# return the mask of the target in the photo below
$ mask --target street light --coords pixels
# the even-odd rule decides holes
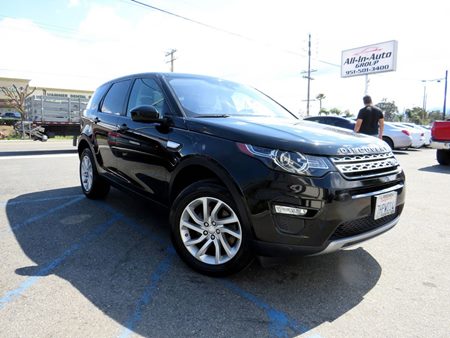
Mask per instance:
[[[427,96],[426,83],[429,82],[440,82],[443,80],[445,80],[445,87],[444,98],[443,115],[443,119],[445,119],[446,109],[446,104],[447,88],[447,84],[448,72],[447,70],[444,78],[433,79],[427,80],[421,80],[424,84],[423,103],[423,109],[425,113],[426,111]]]

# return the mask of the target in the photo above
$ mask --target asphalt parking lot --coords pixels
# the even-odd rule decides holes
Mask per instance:
[[[0,142],[0,262],[0,337],[288,337],[448,337],[450,332],[450,167],[437,166],[433,149],[424,149],[395,152],[407,175],[407,202],[400,222],[393,230],[356,248],[325,256],[291,259],[274,266],[262,267],[256,262],[239,274],[228,278],[216,279],[200,275],[184,265],[172,249],[167,223],[167,211],[114,189],[105,201],[92,201],[84,198],[79,187],[78,160],[70,141],[56,145],[48,141],[43,153],[36,142]]]

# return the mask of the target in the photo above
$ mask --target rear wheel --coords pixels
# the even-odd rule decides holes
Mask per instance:
[[[225,276],[240,271],[251,262],[252,256],[248,247],[248,239],[238,210],[233,199],[224,187],[212,181],[201,181],[193,184],[180,193],[174,202],[171,215],[172,241],[181,258],[192,268],[204,274],[215,276]]]
[[[438,149],[436,154],[438,163],[442,165],[450,165],[450,150]]]
[[[95,162],[91,150],[88,148],[84,149],[80,158],[80,181],[83,192],[88,198],[95,199],[101,199],[105,197],[108,193],[110,189],[110,185],[99,176],[97,170],[95,166]]]

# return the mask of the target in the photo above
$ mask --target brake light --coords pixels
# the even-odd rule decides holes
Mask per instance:
[[[407,130],[403,129],[402,132],[408,136],[410,136],[410,132]]]

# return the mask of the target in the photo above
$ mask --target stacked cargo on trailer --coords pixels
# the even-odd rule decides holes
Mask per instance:
[[[86,107],[90,97],[88,95],[51,93],[45,94],[29,96],[26,101],[25,106],[28,118],[32,122],[35,127],[44,128],[44,134],[49,137],[60,136],[78,136],[80,129],[80,115]]]

